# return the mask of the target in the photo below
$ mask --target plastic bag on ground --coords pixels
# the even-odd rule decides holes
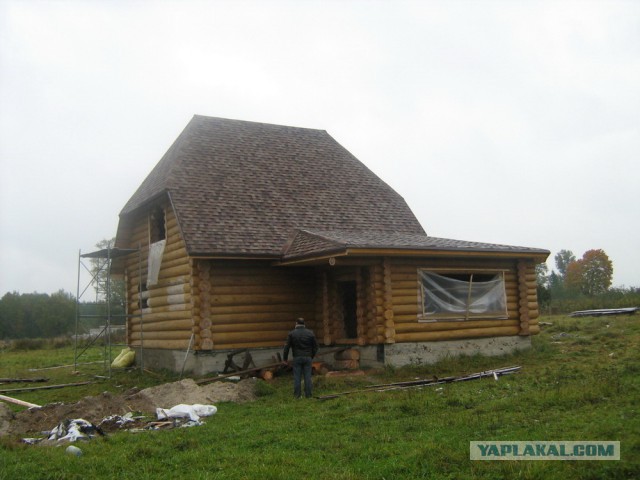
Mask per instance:
[[[168,418],[188,418],[192,421],[198,422],[201,417],[205,417],[213,415],[217,412],[217,407],[210,405],[195,404],[191,405],[184,404],[180,404],[168,409],[157,408],[156,413],[158,420],[164,420]]]
[[[128,347],[121,351],[119,355],[113,360],[111,366],[115,368],[125,368],[130,366],[134,363],[135,359],[135,351]]]

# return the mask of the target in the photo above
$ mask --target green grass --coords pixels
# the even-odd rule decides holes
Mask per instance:
[[[494,380],[486,379],[404,391],[350,395],[327,401],[291,399],[291,377],[279,377],[269,386],[261,387],[259,400],[249,404],[218,404],[218,413],[201,427],[133,434],[124,432],[78,445],[85,451],[82,457],[69,457],[61,447],[24,446],[9,438],[0,442],[0,479],[31,478],[46,479],[103,478],[277,479],[286,478],[349,479],[396,479],[401,478],[468,479],[609,479],[640,478],[640,357],[640,320],[636,317],[581,319],[556,317],[542,319],[554,323],[533,339],[534,349],[501,358],[469,357],[445,360],[433,366],[382,370],[363,377],[315,378],[315,395],[352,390],[370,384],[433,376],[460,375],[503,366],[522,365],[521,373]],[[473,440],[620,440],[622,461],[469,461],[469,442]],[[36,403],[76,399],[106,390],[117,392],[134,385],[143,386],[177,379],[164,372],[161,379],[134,372],[117,372],[112,379],[95,385],[14,396]],[[32,352],[0,352],[0,377],[22,376],[31,365],[70,364],[64,349]],[[35,376],[57,372],[49,383],[79,381],[66,369],[30,373]],[[101,364],[82,368],[85,378],[102,371]]]

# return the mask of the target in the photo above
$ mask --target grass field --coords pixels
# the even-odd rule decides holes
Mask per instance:
[[[218,404],[218,413],[200,427],[140,433],[119,433],[79,445],[85,454],[77,458],[65,454],[64,448],[27,446],[8,438],[0,439],[0,479],[138,478],[251,479],[311,478],[316,479],[557,479],[640,479],[640,317],[632,317],[571,319],[566,317],[542,318],[554,324],[533,339],[532,350],[501,358],[467,357],[443,361],[434,366],[378,371],[364,377],[315,378],[315,395],[351,390],[368,384],[437,376],[460,375],[493,368],[521,365],[522,372],[495,380],[486,379],[411,390],[350,395],[327,401],[291,399],[291,377],[280,377],[261,390],[262,396],[252,404]],[[469,441],[509,440],[621,441],[621,461],[469,461]],[[27,369],[71,362],[73,353],[68,349],[23,352],[7,351],[0,353],[0,377],[49,376],[49,383],[79,382],[103,371],[101,364],[83,365],[82,374],[73,376],[70,368],[31,372]],[[111,379],[87,386],[12,395],[39,404],[57,401],[69,402],[107,390],[117,393],[134,385],[142,387],[177,379],[166,373],[156,376],[120,371]]]

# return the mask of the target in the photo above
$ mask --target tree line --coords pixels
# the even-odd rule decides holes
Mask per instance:
[[[0,300],[0,339],[52,338],[76,333],[76,298],[73,294],[60,290],[50,295],[43,293],[22,293],[14,292],[6,293]],[[95,302],[82,302],[78,305],[79,311],[78,333],[87,333],[89,329],[104,325],[106,313],[106,289],[108,274],[108,267],[106,259],[92,258],[90,270],[92,277],[92,284],[97,294]],[[123,281],[110,281],[111,315],[124,315],[125,294]],[[98,249],[113,248],[114,239],[100,241],[95,245]]]
[[[577,258],[571,250],[562,250],[557,253],[554,258],[556,269],[550,272],[546,263],[537,265],[536,270],[538,289],[538,300],[543,313],[568,313],[572,311],[603,308],[616,308],[640,306],[640,288],[634,287],[611,287],[613,275],[613,263],[603,249],[593,249],[585,252],[581,258]]]
[[[50,338],[74,332],[75,328],[76,306],[75,296],[62,290],[52,294],[36,293],[21,294],[17,292],[6,293],[0,300],[0,338],[5,339],[40,338]]]
[[[75,334],[76,330],[76,298],[73,294],[61,290],[50,295],[45,293],[26,293],[10,292],[5,294],[0,300],[0,340],[8,340],[28,338],[50,338]],[[106,302],[82,302],[77,306],[80,310],[78,333],[87,333],[90,328],[103,326],[106,320]],[[111,315],[121,315],[125,312],[123,306],[111,304]],[[123,323],[119,319],[117,323]]]

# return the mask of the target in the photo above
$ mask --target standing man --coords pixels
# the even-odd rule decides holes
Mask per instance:
[[[293,352],[294,393],[295,398],[301,398],[301,374],[304,374],[304,383],[305,397],[309,399],[312,395],[312,359],[317,354],[318,346],[315,336],[312,331],[305,327],[305,322],[303,318],[298,318],[294,329],[288,335],[283,354],[283,359],[287,362],[290,348]]]

